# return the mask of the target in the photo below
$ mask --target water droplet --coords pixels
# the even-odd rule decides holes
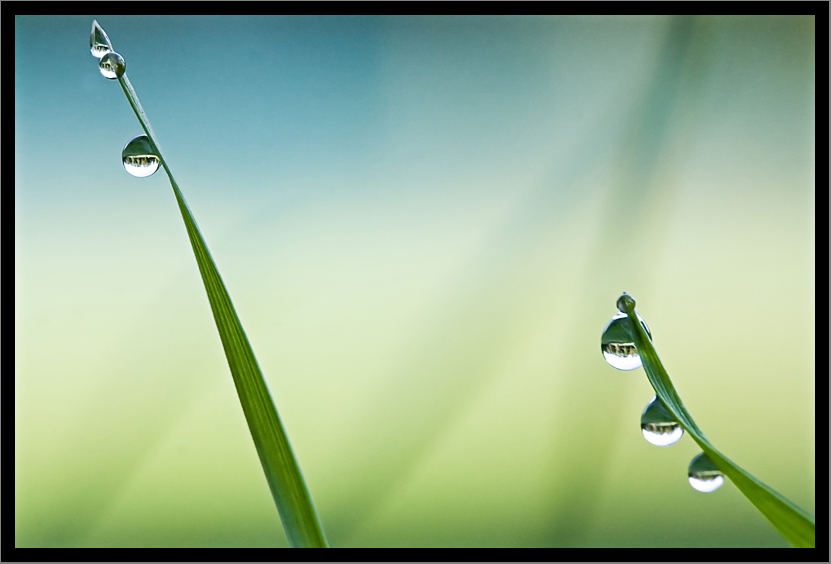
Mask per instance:
[[[722,473],[706,453],[702,452],[691,461],[688,472],[689,480],[692,487],[698,491],[707,493],[717,490],[724,482],[724,478]]]
[[[635,308],[636,302],[632,297],[625,292],[622,293],[616,304],[620,312],[627,313]]]
[[[647,441],[656,446],[668,446],[674,444],[680,440],[683,435],[683,430],[661,400],[656,396],[645,409],[641,418],[641,426],[642,432]]]
[[[613,316],[603,333],[601,340],[601,349],[604,357],[611,366],[620,370],[635,370],[643,365],[629,334],[629,321],[626,313],[619,312]],[[651,339],[651,332],[640,315],[636,312],[638,318]]]
[[[90,39],[90,49],[93,56],[100,59],[107,53],[113,50],[112,45],[107,35],[97,22],[94,20],[92,25],[92,29]]]
[[[104,55],[99,63],[100,72],[105,78],[112,79],[116,79],[120,77],[124,74],[126,67],[126,63],[121,55],[113,51],[110,51]]]
[[[138,177],[147,177],[153,174],[158,170],[160,163],[160,159],[154,152],[151,144],[147,136],[143,134],[134,138],[126,144],[122,152],[122,160],[125,170],[132,175]]]

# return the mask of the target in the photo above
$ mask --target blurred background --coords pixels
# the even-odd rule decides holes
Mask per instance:
[[[332,546],[787,546],[786,542],[729,481],[710,495],[692,490],[686,467],[699,450],[688,436],[672,447],[653,447],[640,435],[640,413],[654,395],[643,371],[617,372],[601,357],[600,336],[623,290],[633,295],[680,394],[712,442],[735,462],[809,512],[815,508],[815,352],[814,17],[163,17],[77,16],[15,18],[15,542],[17,546],[287,546],[285,538],[242,413],[179,210],[164,171],[140,180],[124,172],[121,148],[142,130],[117,82],[103,79],[88,48],[92,20],[97,18],[120,55],[230,292],[288,433]]]

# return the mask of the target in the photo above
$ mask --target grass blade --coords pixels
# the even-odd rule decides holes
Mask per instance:
[[[127,98],[169,178],[187,230],[243,411],[273,497],[290,544],[294,547],[328,547],[327,542],[306,485],[251,347],[226,289],[194,218],[162,153],[155,135],[133,87],[125,73],[118,78]]]
[[[786,540],[796,547],[815,548],[815,518],[803,510],[738,466],[714,447],[709,441],[688,412],[660,360],[649,336],[637,318],[634,299],[625,294],[618,300],[619,308],[627,314],[629,321],[629,329],[649,380],[657,395],[672,413],[678,422],[726,476],[730,478],[747,499],[764,515]]]

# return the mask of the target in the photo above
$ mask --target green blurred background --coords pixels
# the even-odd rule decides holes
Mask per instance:
[[[225,280],[284,422],[332,546],[787,546],[783,539],[730,482],[710,495],[693,491],[686,479],[687,464],[699,450],[689,437],[666,449],[647,444],[639,430],[640,413],[654,395],[642,370],[621,373],[604,363],[598,341],[622,290],[633,295],[684,402],[713,443],[740,465],[811,513],[815,507],[814,17],[529,17],[439,18],[18,16],[15,20],[15,538],[16,546],[283,546],[287,543],[242,414],[181,217],[164,172],[139,180],[123,171],[119,151],[141,129],[118,84],[101,77],[87,44],[96,17],[127,62],[127,71]]]

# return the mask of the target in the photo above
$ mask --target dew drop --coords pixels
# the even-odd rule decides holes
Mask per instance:
[[[698,491],[707,493],[717,490],[724,482],[723,474],[707,454],[702,452],[691,461],[688,472],[689,480],[692,487]]]
[[[625,292],[623,292],[616,304],[620,312],[627,313],[635,308],[636,302],[632,297]]]
[[[645,409],[641,418],[641,426],[642,432],[646,440],[652,444],[658,446],[668,446],[674,444],[680,440],[683,435],[683,429],[677,422],[661,400],[656,395]]]
[[[92,29],[90,39],[90,49],[93,56],[100,59],[109,52],[113,50],[112,45],[107,35],[97,22],[94,20],[92,25]]]
[[[121,55],[113,51],[111,51],[104,54],[99,63],[100,73],[106,78],[111,79],[116,79],[120,77],[124,74],[126,67],[126,63]]]
[[[126,144],[122,152],[122,162],[125,169],[129,174],[138,177],[147,177],[153,174],[158,170],[160,162],[159,158],[154,152],[147,135],[142,134],[134,138]]]
[[[642,363],[628,330],[628,318],[626,313],[620,312],[614,315],[602,334],[601,341],[601,349],[604,357],[611,366],[620,370],[633,370],[641,367]],[[636,314],[651,340],[651,333],[645,322],[637,312]]]

